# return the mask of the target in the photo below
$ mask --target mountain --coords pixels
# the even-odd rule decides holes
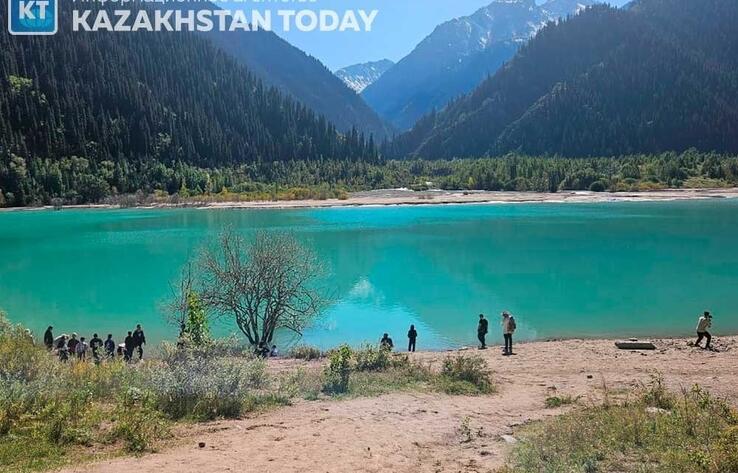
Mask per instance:
[[[337,77],[317,59],[300,50],[270,31],[232,32],[214,31],[202,34],[211,40],[220,48],[231,55],[266,83],[288,93],[336,125],[340,131],[348,131],[355,128],[366,134],[373,134],[376,139],[382,139],[390,134],[391,129],[364,100]],[[203,5],[203,2],[195,3],[184,3],[187,7]]]
[[[360,93],[367,87],[377,80],[390,68],[395,64],[392,60],[385,59],[383,60],[353,65],[338,70],[335,74],[338,77],[350,88],[358,93]]]
[[[397,138],[386,151],[389,155],[409,155],[431,157],[498,155],[513,151],[527,153],[571,156],[612,155],[686,150],[693,147],[703,151],[738,152],[738,4],[732,0],[636,0],[627,10],[618,10],[605,6],[595,6],[569,20],[547,26],[504,67],[468,95],[456,100],[441,112],[428,114],[410,131]]]
[[[245,68],[201,36],[184,33],[83,33],[62,29],[54,36],[11,36],[4,27],[0,33],[0,196],[11,205],[25,205],[58,197],[80,202],[94,201],[114,190],[123,193],[146,189],[147,176],[154,176],[156,182],[167,182],[166,190],[175,193],[182,183],[171,174],[181,163],[210,168],[275,161],[337,159],[371,159],[376,155],[370,140],[366,141],[355,131],[342,136],[329,121],[275,88],[269,87]],[[60,24],[68,24],[72,3],[62,3]],[[0,1],[0,18],[7,15],[7,4]],[[137,174],[132,170],[146,168]]]
[[[442,108],[451,100],[470,91],[489,75],[493,74],[546,23],[580,10],[586,5],[592,4],[594,0],[550,0],[539,7],[534,0],[498,0],[476,11],[473,15],[452,20],[440,25],[409,54],[374,83],[365,89],[362,95],[368,104],[382,117],[401,130],[407,130],[422,116],[435,108]]]

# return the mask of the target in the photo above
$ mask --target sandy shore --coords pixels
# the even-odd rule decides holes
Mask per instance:
[[[137,207],[144,209],[187,208],[214,209],[289,209],[370,206],[425,205],[464,204],[520,203],[546,202],[551,203],[583,203],[645,201],[664,201],[706,199],[738,198],[738,188],[723,188],[719,189],[676,189],[641,192],[599,193],[580,191],[566,191],[555,193],[470,191],[454,191],[432,190],[419,192],[403,189],[379,190],[353,193],[346,199],[271,201],[190,202],[177,204],[159,203]],[[116,205],[97,204],[93,205],[65,206],[62,209],[112,209],[120,208]],[[0,211],[17,211],[52,210],[50,206],[14,209],[0,209]]]
[[[650,352],[620,351],[609,340],[576,340],[519,344],[514,357],[501,357],[498,348],[471,352],[487,358],[499,388],[499,393],[480,397],[461,397],[424,393],[400,393],[341,401],[297,401],[295,405],[241,420],[216,422],[180,430],[178,446],[138,459],[119,459],[95,465],[68,469],[64,473],[95,471],[132,471],[170,473],[199,472],[239,472],[252,471],[289,472],[493,472],[502,464],[509,445],[502,436],[514,434],[516,426],[562,413],[567,409],[545,409],[544,400],[553,394],[580,396],[580,404],[598,402],[607,390],[610,396],[625,396],[658,372],[671,389],[688,388],[697,383],[734,403],[738,403],[738,337],[725,337],[716,342],[720,352],[708,352],[686,346],[688,340],[678,339],[653,340],[659,349]],[[445,353],[415,353],[413,358],[436,366],[446,357],[460,352]],[[316,368],[320,365],[287,360],[271,361],[270,369],[283,370],[299,366]],[[465,418],[476,437],[470,442],[463,442],[458,430]],[[205,442],[205,448],[198,448],[198,442]]]

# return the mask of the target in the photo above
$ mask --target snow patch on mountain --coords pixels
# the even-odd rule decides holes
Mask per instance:
[[[346,85],[358,93],[360,93],[367,87],[377,80],[390,68],[394,65],[394,62],[385,59],[379,61],[363,63],[350,66],[341,69],[335,72],[336,76],[343,80]]]

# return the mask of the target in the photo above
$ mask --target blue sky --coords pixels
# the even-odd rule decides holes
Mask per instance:
[[[456,17],[469,15],[479,8],[488,4],[493,0],[316,0],[312,3],[295,0],[285,2],[281,0],[261,0],[262,4],[271,9],[301,9],[306,8],[335,10],[339,12],[351,9],[380,10],[372,32],[284,32],[275,30],[275,32],[297,47],[319,59],[332,70],[357,63],[388,58],[396,62],[407,54],[440,23]],[[250,10],[256,7],[256,3],[242,2],[225,7]],[[614,0],[612,4],[622,4],[626,0]]]

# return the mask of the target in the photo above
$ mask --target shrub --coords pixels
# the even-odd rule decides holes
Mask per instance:
[[[490,378],[491,374],[485,360],[478,356],[466,356],[462,355],[457,357],[449,357],[444,360],[441,372],[437,382],[440,390],[449,394],[466,394],[470,395],[491,393],[493,390],[493,385]]]
[[[636,399],[619,405],[605,404],[574,411],[568,414],[524,428],[518,435],[520,441],[515,447],[505,472],[543,471],[553,473],[562,473],[574,471],[591,472],[616,471],[626,473],[646,472],[675,473],[689,472],[722,473],[738,471],[738,414],[724,401],[714,398],[698,387],[682,393],[681,397],[665,391],[657,377],[649,386],[643,388]],[[664,406],[671,406],[670,410],[652,410],[654,403]]]
[[[358,371],[378,371],[385,370],[392,365],[392,353],[389,348],[379,347],[371,345],[364,345],[361,349],[354,352],[355,368]]]
[[[122,394],[115,414],[116,422],[112,434],[113,439],[120,439],[124,441],[127,451],[135,453],[141,453],[152,451],[156,442],[169,434],[168,426],[161,414],[155,407],[155,403],[149,394],[135,388],[130,388]]]
[[[289,351],[288,355],[293,358],[298,359],[309,361],[322,358],[323,355],[320,349],[316,347],[305,345],[301,345],[294,347]]]
[[[599,193],[607,191],[606,190],[606,184],[601,181],[595,181],[590,185],[589,189],[591,192],[595,192]]]
[[[549,397],[545,400],[545,404],[546,408],[551,409],[573,404],[577,400],[569,395],[565,396],[553,396]]]
[[[212,345],[172,348],[165,349],[164,359],[163,363],[150,366],[144,378],[143,387],[153,395],[159,409],[172,419],[187,417],[202,420],[211,420],[219,417],[232,418],[238,417],[242,414],[246,398],[267,383],[264,361],[253,356],[243,357],[222,357],[212,353]]]
[[[330,352],[329,359],[329,365],[326,367],[324,375],[325,378],[323,390],[329,394],[342,394],[347,392],[349,385],[351,368],[352,350],[348,345],[343,345],[337,349]]]

